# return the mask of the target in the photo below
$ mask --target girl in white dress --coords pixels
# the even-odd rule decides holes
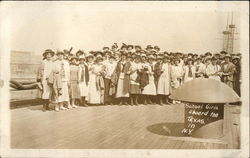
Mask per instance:
[[[79,62],[78,77],[79,86],[81,99],[81,105],[83,106],[87,106],[86,101],[86,97],[88,96],[89,88],[88,86],[89,82],[89,74],[88,67],[85,62],[85,58],[84,56],[80,56],[79,58]]]
[[[103,104],[104,86],[103,75],[102,77],[104,70],[104,66],[100,63],[102,62],[102,58],[101,56],[97,56],[96,59],[96,63],[93,65],[89,67],[89,88],[88,99],[88,103],[93,104]]]
[[[158,83],[157,89],[157,93],[159,96],[160,101],[160,105],[162,105],[163,104],[163,100],[166,101],[166,104],[169,104],[168,100],[168,96],[170,93],[170,65],[171,64],[167,63],[167,59],[165,56],[163,59],[163,62],[161,66],[161,73]]]
[[[149,80],[147,85],[143,88],[142,93],[144,96],[144,104],[152,104],[153,97],[156,95],[156,87],[154,79],[154,72],[153,67],[154,69],[153,61],[154,57],[151,55],[150,57],[149,55],[148,62],[144,64],[144,69],[148,70],[146,71],[148,75]]]

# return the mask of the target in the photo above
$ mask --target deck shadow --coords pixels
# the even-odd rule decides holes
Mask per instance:
[[[184,123],[160,123],[158,124],[154,124],[147,127],[146,128],[149,132],[159,135],[168,136],[183,137],[187,136],[181,133],[181,132],[184,127]]]

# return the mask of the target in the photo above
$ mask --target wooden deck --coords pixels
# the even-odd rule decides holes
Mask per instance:
[[[35,149],[39,148],[66,149],[64,148],[75,149],[157,149],[224,149],[231,148],[238,149],[240,142],[240,106],[225,106],[225,112],[224,131],[226,134],[223,138],[217,139],[202,139],[182,136],[178,133],[183,126],[184,116],[184,106],[181,104],[177,105],[169,105],[161,106],[157,105],[121,106],[116,105],[110,106],[97,106],[81,107],[74,109],[58,112],[51,111],[45,112],[41,111],[41,105],[15,109],[11,110],[11,148],[31,148]]]

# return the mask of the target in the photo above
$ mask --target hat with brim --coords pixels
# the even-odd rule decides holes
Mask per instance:
[[[114,55],[110,55],[109,58],[110,59],[115,59],[115,56]]]
[[[149,45],[145,48],[147,49],[145,50],[152,49],[154,48],[150,45]]]
[[[231,59],[230,58],[232,57],[228,54],[224,56],[224,59],[227,58]]]
[[[70,58],[71,61],[75,59],[76,60],[78,60],[78,57],[74,56],[71,56],[71,60]]]
[[[46,49],[44,53],[43,54],[44,58],[47,54],[51,54],[51,56],[54,56],[55,54],[55,52],[50,49]]]
[[[84,55],[80,55],[82,56],[79,56],[79,60],[85,60],[85,56]]]
[[[160,50],[161,49],[157,46],[154,46],[155,51],[156,50]]]
[[[235,59],[239,60],[241,58],[238,56],[234,56],[233,55],[232,60],[237,60]]]
[[[79,53],[79,56],[84,54],[85,53],[81,50],[78,50],[76,53],[77,56]]]
[[[101,60],[103,59],[102,55],[97,55],[96,58],[96,60],[102,59]]]
[[[85,57],[88,58],[94,58],[93,54],[90,54],[90,53]]]
[[[211,58],[205,58],[205,61],[211,60]]]
[[[55,54],[58,56],[59,55],[65,55],[65,53],[61,51],[59,51]]]

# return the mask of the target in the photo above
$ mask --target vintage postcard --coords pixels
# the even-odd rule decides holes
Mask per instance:
[[[1,110],[0,151],[0,157],[107,157],[158,157],[249,157],[249,3],[242,1],[183,2],[179,1],[168,2],[162,1],[84,1],[39,1],[35,2],[29,1],[12,2],[2,1],[0,5],[0,105]]]

